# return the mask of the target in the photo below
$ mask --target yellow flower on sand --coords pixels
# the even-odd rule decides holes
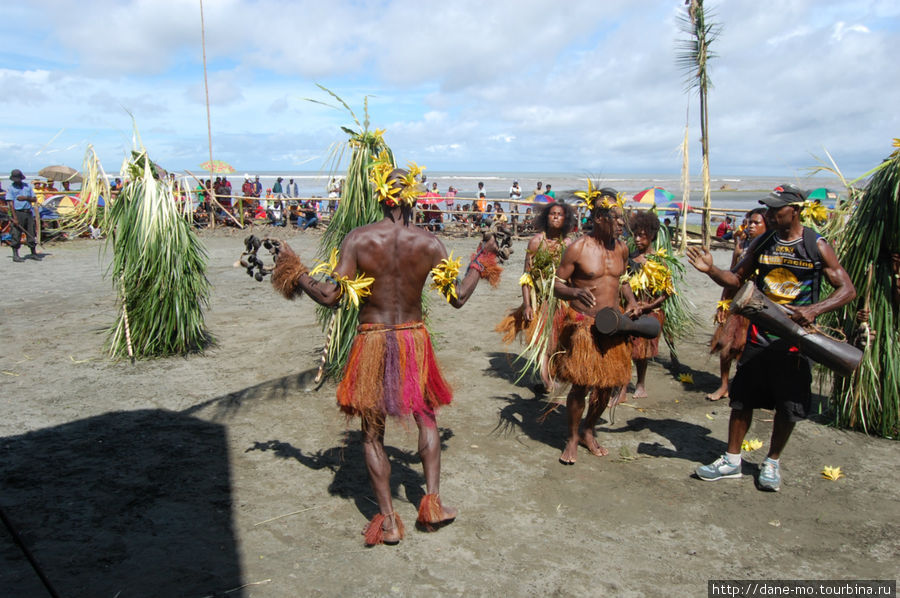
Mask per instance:
[[[323,274],[331,276],[337,267],[339,259],[339,251],[337,248],[333,248],[327,261],[318,264],[309,274],[312,276],[319,274]]]
[[[519,282],[519,286],[528,286],[534,288],[534,284],[533,279],[530,273],[526,272],[520,277]]]
[[[825,466],[821,474],[824,479],[835,481],[844,476],[842,472],[840,467],[835,467]]]
[[[461,266],[462,258],[460,257],[454,259],[452,253],[431,270],[432,280],[430,288],[439,291],[449,303],[452,298],[457,298],[456,283]]]
[[[751,452],[756,450],[762,447],[763,443],[758,439],[745,440],[741,443],[741,450],[747,452]]]
[[[688,373],[683,373],[679,375],[679,381],[685,384],[692,384],[694,383],[693,379],[692,374]]]

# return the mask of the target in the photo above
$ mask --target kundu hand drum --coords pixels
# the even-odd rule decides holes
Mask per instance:
[[[644,338],[655,338],[660,334],[661,328],[659,321],[651,316],[645,315],[633,320],[627,317],[615,308],[607,307],[600,310],[595,317],[594,328],[602,335],[622,334]]]
[[[797,345],[803,354],[834,371],[837,375],[848,376],[860,365],[863,354],[859,349],[847,343],[838,341],[818,332],[805,329],[790,318],[788,309],[771,301],[751,282],[747,282],[733,298],[730,309],[734,313],[744,316],[754,324]]]

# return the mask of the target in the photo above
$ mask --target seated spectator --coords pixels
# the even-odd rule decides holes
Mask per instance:
[[[269,220],[269,224],[276,226],[285,226],[285,221],[284,217],[283,204],[281,200],[273,201],[272,207],[268,211],[267,215]]]
[[[733,221],[731,217],[726,216],[725,220],[717,227],[716,237],[722,240],[731,240],[733,237]]]
[[[314,228],[317,226],[319,221],[315,206],[312,201],[303,202],[301,212],[302,216],[297,222],[299,227],[303,230],[311,227]]]

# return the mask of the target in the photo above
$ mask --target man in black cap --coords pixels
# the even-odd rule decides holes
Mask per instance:
[[[771,232],[757,237],[748,248],[740,262],[730,271],[717,269],[709,252],[699,247],[688,248],[687,255],[691,264],[721,286],[736,290],[756,272],[756,287],[772,301],[788,308],[791,319],[802,326],[812,325],[818,315],[842,307],[854,299],[857,291],[828,242],[814,231],[801,225],[801,211],[806,201],[805,192],[791,185],[781,185],[759,202],[768,207],[766,216]],[[775,416],[769,451],[758,476],[758,485],[761,490],[779,491],[781,483],[780,456],[796,423],[808,415],[811,402],[811,370],[809,361],[788,338],[780,338],[755,324],[750,324],[747,342],[730,389],[731,411],[727,449],[725,454],[714,462],[697,468],[696,475],[704,481],[741,477],[741,446],[752,420],[753,408],[775,409]],[[828,298],[820,300],[819,291],[822,273],[834,289]]]
[[[25,177],[20,169],[14,169],[9,176],[12,184],[6,192],[5,200],[7,204],[9,217],[12,224],[12,239],[10,243],[12,248],[14,262],[22,262],[26,259],[42,260],[43,256],[36,252],[36,239],[34,211],[32,205],[35,201],[35,197],[30,186],[24,182]],[[19,257],[19,248],[21,244],[21,232],[26,234],[26,242],[32,253],[25,258]]]

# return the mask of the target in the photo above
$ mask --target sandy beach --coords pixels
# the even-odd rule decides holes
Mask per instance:
[[[717,386],[718,359],[707,350],[719,288],[689,267],[686,287],[705,324],[678,348],[683,372],[693,375],[693,384],[680,383],[664,347],[648,372],[648,398],[618,406],[614,424],[605,413],[597,434],[611,454],[599,459],[582,449],[573,468],[557,463],[564,439],[564,407],[544,416],[549,403],[525,382],[515,383],[514,348],[505,347],[492,327],[521,300],[518,285],[525,244],[518,241],[499,290],[483,285],[460,312],[434,296],[431,322],[438,359],[456,397],[438,418],[443,440],[442,497],[461,511],[457,522],[431,535],[413,530],[416,508],[425,490],[413,426],[389,425],[387,436],[396,509],[407,525],[407,538],[396,547],[364,548],[360,532],[376,509],[367,480],[357,423],[348,424],[335,408],[333,380],[317,390],[311,384],[324,338],[308,298],[289,303],[233,266],[246,233],[229,229],[200,233],[208,247],[212,302],[205,321],[218,342],[202,354],[132,363],[110,361],[103,352],[104,331],[114,319],[115,293],[106,273],[101,241],[80,240],[46,245],[44,262],[13,263],[4,247],[0,262],[5,298],[0,311],[0,406],[0,506],[62,597],[106,597],[485,596],[702,596],[710,579],[896,579],[900,570],[900,482],[892,473],[900,455],[899,443],[834,429],[815,419],[799,424],[783,456],[784,484],[780,494],[760,492],[753,483],[766,449],[746,454],[742,479],[705,483],[691,476],[694,468],[724,452],[729,406],[703,398]],[[36,597],[48,594],[6,529],[0,527],[0,596]],[[277,232],[311,263],[321,233]],[[769,441],[771,413],[760,412],[747,437]],[[455,255],[472,253],[475,239],[446,238]],[[819,475],[824,466],[840,466],[846,477],[830,482]],[[725,266],[730,254],[717,250],[716,261]]]

